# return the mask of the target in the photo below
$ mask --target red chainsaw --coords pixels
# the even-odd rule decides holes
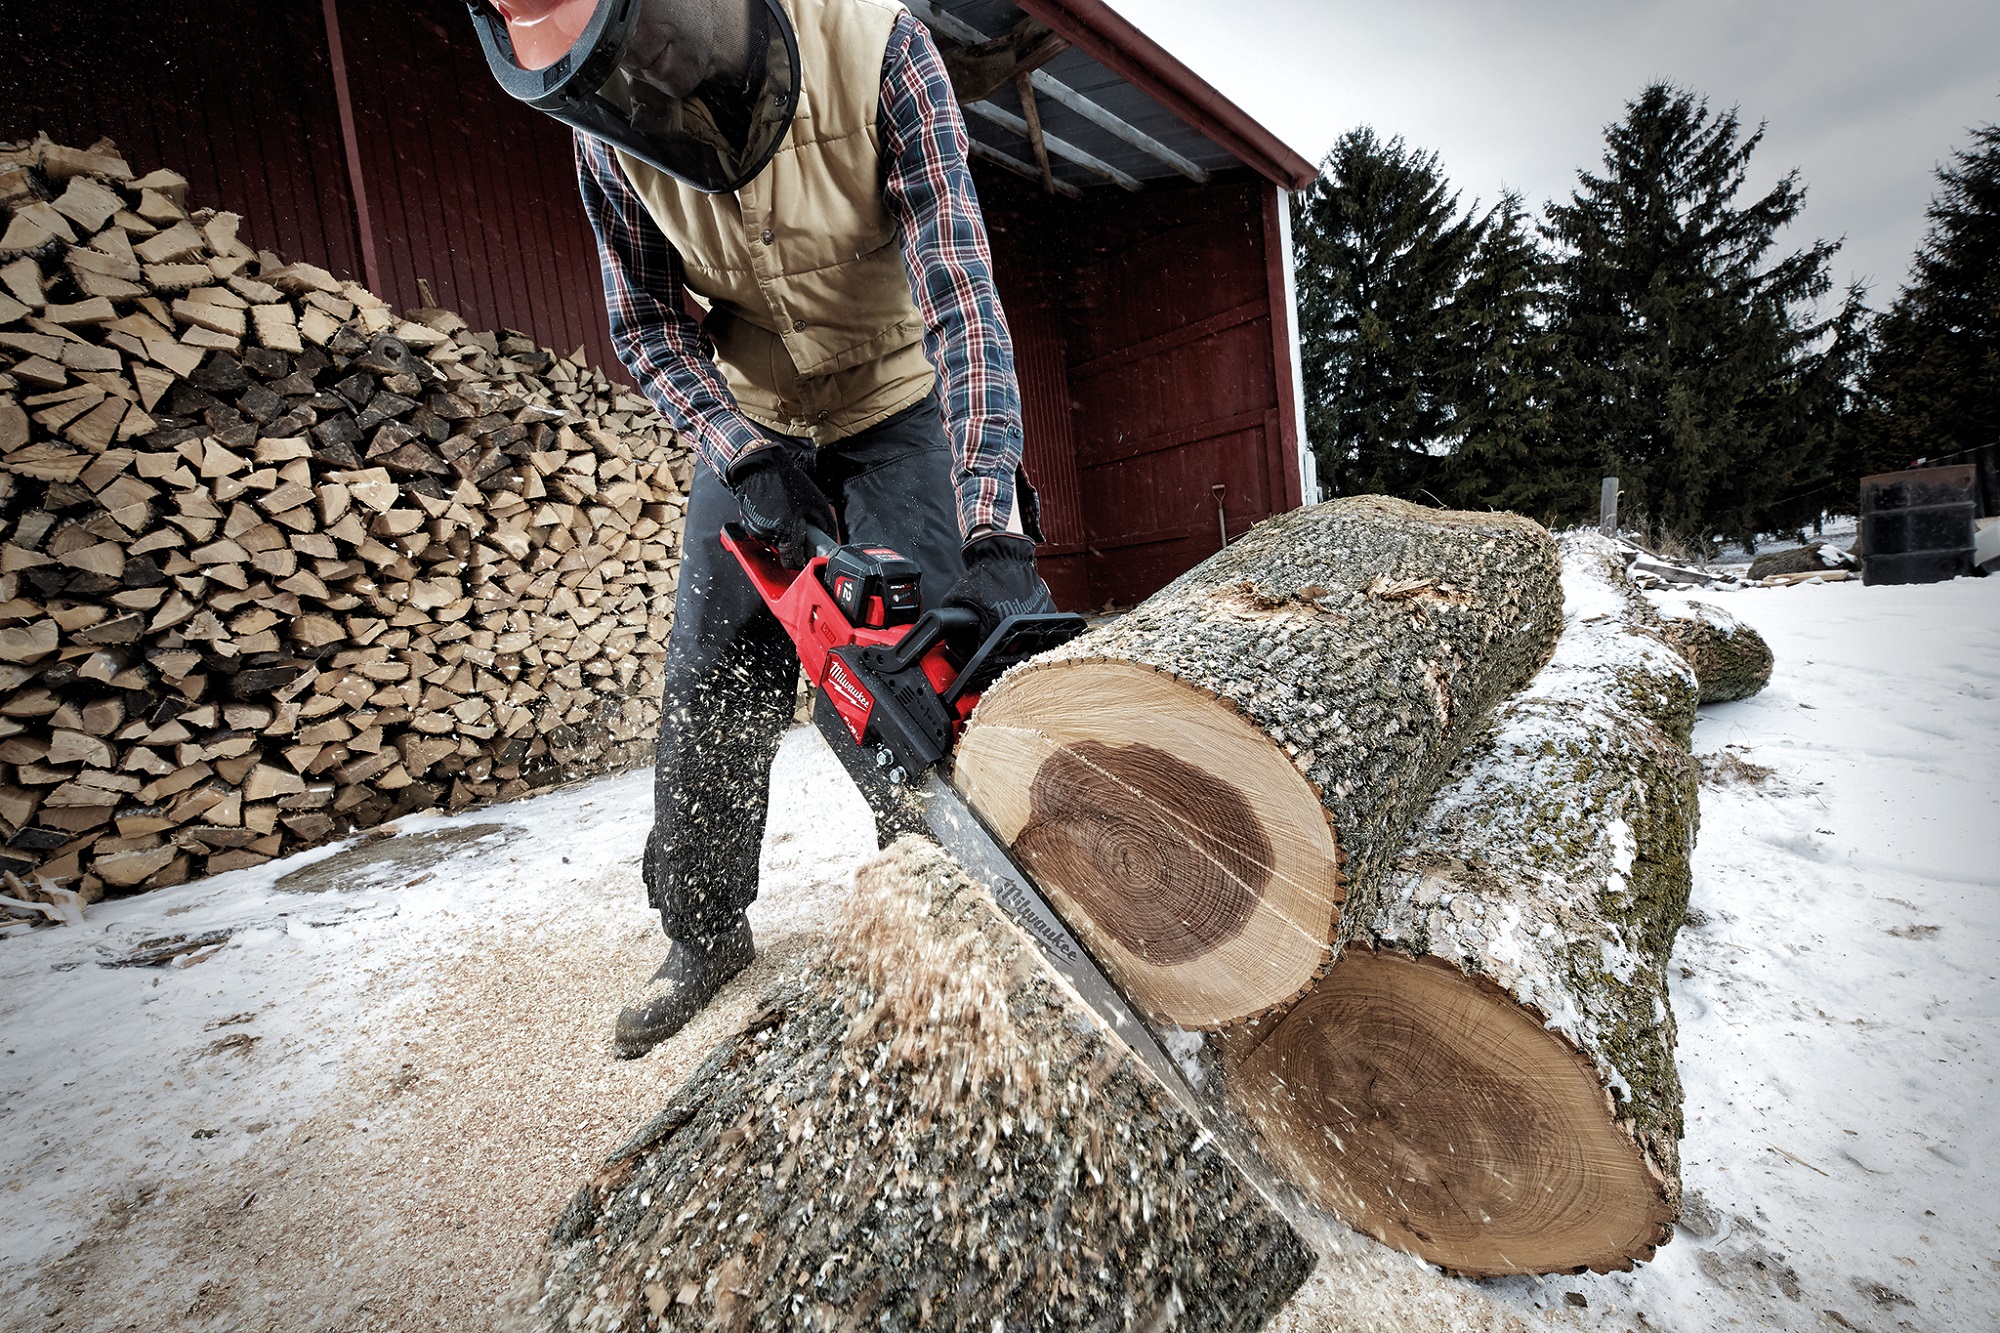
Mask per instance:
[[[922,608],[919,565],[892,549],[877,545],[838,545],[821,531],[811,530],[812,555],[802,570],[787,569],[772,549],[732,522],[724,527],[721,538],[794,643],[806,676],[836,713],[857,746],[897,785],[920,777],[948,754],[980,694],[1009,667],[1076,637],[1085,628],[1082,617],[1064,612],[1008,616],[981,642],[977,614],[963,608]]]

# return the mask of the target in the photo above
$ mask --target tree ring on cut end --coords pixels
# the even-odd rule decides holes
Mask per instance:
[[[1011,674],[984,698],[958,749],[953,781],[1034,878],[1043,893],[1137,1007],[1154,1019],[1186,1028],[1214,1029],[1258,1016],[1295,999],[1328,963],[1342,898],[1336,838],[1317,794],[1276,743],[1227,702],[1162,672],[1120,661],[1097,659],[1034,665]]]
[[[1150,745],[1112,746],[1095,740],[1051,752],[1030,784],[1031,814],[1013,846],[1016,854],[1037,873],[1069,884],[1095,923],[1135,955],[1156,967],[1195,960],[1240,935],[1270,878],[1271,847],[1242,791]]]
[[[1674,1213],[1660,1179],[1633,1138],[1615,1121],[1596,1069],[1566,1040],[1491,981],[1467,976],[1448,962],[1352,945],[1319,988],[1283,1017],[1237,1067],[1231,1097],[1287,1177],[1360,1231],[1464,1276],[1626,1269],[1664,1239]]]

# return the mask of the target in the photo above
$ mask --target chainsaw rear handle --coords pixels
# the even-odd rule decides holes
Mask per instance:
[[[805,534],[811,558],[829,558],[839,547],[840,543],[834,538],[815,525],[807,524],[805,528]]]

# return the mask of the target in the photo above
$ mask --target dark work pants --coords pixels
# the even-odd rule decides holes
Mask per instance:
[[[680,576],[668,646],[656,767],[655,821],[642,862],[644,881],[669,937],[688,938],[724,932],[756,897],[759,853],[768,811],[768,774],[778,743],[793,718],[798,661],[789,639],[718,538],[722,525],[739,517],[735,496],[709,469],[698,465],[688,501]],[[818,450],[787,437],[771,436],[798,457],[840,510],[847,541],[890,546],[921,564],[925,607],[937,606],[964,571],[953,480],[955,465],[935,397],[859,434]]]

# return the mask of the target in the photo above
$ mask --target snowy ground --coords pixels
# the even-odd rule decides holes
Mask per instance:
[[[761,959],[702,1020],[643,1062],[613,1062],[604,1038],[624,994],[656,960],[661,941],[636,886],[651,778],[635,774],[451,819],[412,819],[384,837],[92,909],[87,924],[0,942],[0,1328],[476,1329],[490,1326],[548,1221],[588,1166],[653,1109],[814,936],[868,845],[866,814],[816,735],[799,731],[781,753],[757,924]],[[1989,1330],[2000,1323],[2000,1118],[1994,1114],[2000,950],[2000,579],[1920,588],[1863,588],[1853,583],[1709,594],[1763,631],[1778,654],[1778,677],[1756,700],[1704,710],[1695,748],[1710,758],[1691,923],[1681,936],[1674,992],[1688,1095],[1687,1224],[1656,1261],[1629,1275],[1464,1283],[1348,1234],[1277,1324],[1284,1329],[1724,1328]],[[140,951],[191,947],[157,966],[104,966]]]
[[[1797,549],[1804,544],[1830,544],[1842,550],[1852,549],[1858,539],[1859,519],[1852,516],[1833,516],[1826,519],[1818,532],[1806,531],[1804,543],[1791,537],[1767,535],[1760,539],[1754,552],[1738,544],[1722,543],[1712,564],[1724,567],[1749,565],[1757,556]]]

